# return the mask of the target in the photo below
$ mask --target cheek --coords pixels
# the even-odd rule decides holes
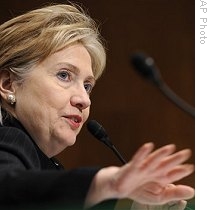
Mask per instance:
[[[47,110],[49,107],[49,111],[51,109],[54,109],[58,111],[62,109],[68,105],[69,103],[69,95],[64,93],[60,90],[55,89],[51,88],[46,88],[41,91],[35,93],[34,96],[34,97],[40,105],[40,106],[44,106]]]
[[[66,95],[61,93],[62,92],[56,91],[58,92],[52,91],[47,91],[49,92],[45,94],[47,95],[43,97],[46,97],[41,100],[46,102],[44,103],[47,104],[49,107],[54,108],[58,110],[62,109],[63,108],[68,105],[69,105],[70,101],[69,103],[69,96]]]
[[[17,99],[16,109],[18,117],[22,118],[26,118],[23,116],[27,116],[31,118],[35,119],[40,122],[41,121],[45,121],[46,124],[48,122],[46,121],[54,120],[56,120],[52,118],[56,118],[57,114],[57,110],[58,111],[64,107],[68,102],[66,95],[65,98],[62,94],[58,94],[62,91],[55,91],[54,89],[45,87],[39,88],[41,87],[33,87],[25,86],[25,88],[18,92]]]

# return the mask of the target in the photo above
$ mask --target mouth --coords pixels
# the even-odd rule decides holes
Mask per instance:
[[[70,116],[65,116],[65,117],[67,120],[71,128],[74,130],[80,127],[80,126],[82,122],[82,118],[78,115],[68,115]]]
[[[69,119],[76,123],[81,123],[82,122],[82,118],[80,116],[74,115],[76,116],[70,116]]]

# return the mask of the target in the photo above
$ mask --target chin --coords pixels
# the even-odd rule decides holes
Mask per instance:
[[[67,147],[70,146],[74,145],[76,141],[76,136],[69,135],[65,136],[62,140],[63,143],[64,141],[64,143]]]
[[[67,146],[73,146],[76,142],[76,138],[74,141],[68,142]]]
[[[75,144],[77,136],[77,133],[74,131],[70,129],[66,129],[67,128],[63,129],[58,129],[54,130],[54,132],[52,136],[52,137],[54,136],[55,142],[56,140],[59,145],[63,145],[65,147],[71,146]]]

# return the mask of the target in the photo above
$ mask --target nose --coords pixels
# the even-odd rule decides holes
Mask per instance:
[[[71,105],[77,107],[81,112],[84,108],[85,109],[91,105],[91,101],[89,96],[84,87],[83,88],[77,89],[71,97],[70,101]]]

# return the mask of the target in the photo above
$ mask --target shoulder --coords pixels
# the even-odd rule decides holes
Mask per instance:
[[[13,140],[21,137],[24,138],[22,137],[26,138],[30,138],[26,135],[26,133],[19,129],[15,127],[3,126],[1,127],[0,128],[0,142],[2,142],[6,141],[11,138],[11,141],[13,138]]]
[[[10,127],[4,126],[6,127],[0,127],[0,145],[5,145],[20,146],[23,150],[25,146],[33,146],[33,143],[29,136],[23,131],[15,127]]]
[[[15,127],[11,127],[3,126],[4,127],[0,127],[0,152],[7,155],[7,157],[12,157],[13,156],[21,160],[27,168],[35,167],[40,165],[39,163],[39,159],[37,153],[36,148],[31,138],[23,131],[22,130]]]

